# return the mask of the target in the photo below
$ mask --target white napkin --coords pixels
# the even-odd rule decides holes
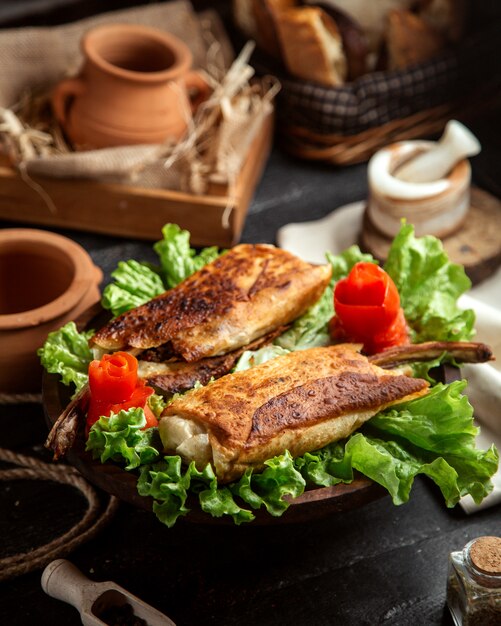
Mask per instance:
[[[497,273],[472,289],[468,294],[461,297],[459,303],[463,308],[473,308],[476,314],[476,332],[475,340],[489,344],[497,360],[490,363],[462,366],[462,372],[468,381],[467,394],[475,410],[475,417],[480,428],[480,432],[477,441],[480,448],[487,449],[493,442],[501,453],[501,267]],[[277,243],[283,248],[311,262],[318,263],[325,262],[324,252],[328,250],[335,254],[339,253],[357,241],[361,228],[365,202],[357,202],[339,208],[320,220],[286,225],[277,232]],[[467,514],[501,503],[501,466],[492,480],[494,488],[491,494],[478,506],[469,495],[461,499],[460,504]]]
[[[486,364],[463,364],[462,369],[463,373],[468,382],[467,392],[469,399],[475,410],[475,416],[480,427],[480,434],[477,439],[478,446],[485,449],[493,442],[501,453],[501,268],[490,278],[472,289],[468,294],[461,297],[459,303],[463,308],[472,308],[476,314],[476,332],[475,340],[488,344],[492,349],[496,360]],[[471,497],[467,496],[461,499],[460,503],[465,512],[470,513],[496,504],[501,502],[501,467],[493,478],[494,489],[488,497],[484,499],[480,505],[476,505]]]

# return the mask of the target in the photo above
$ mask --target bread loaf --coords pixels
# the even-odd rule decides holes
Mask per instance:
[[[369,49],[374,55],[379,53],[385,30],[386,19],[389,11],[393,9],[409,9],[415,2],[415,0],[325,0],[336,8],[341,10],[351,17],[361,26],[367,37],[368,41]],[[315,0],[308,0],[308,4],[315,5]]]
[[[280,46],[276,24],[276,16],[280,12],[296,5],[296,0],[234,0],[233,7],[233,12],[235,21],[240,30],[248,37],[256,41],[259,47],[275,59],[282,59],[282,52]]]
[[[391,10],[388,15],[388,19],[386,39],[387,47],[387,66],[389,70],[402,69],[415,64],[427,61],[437,55],[445,47],[445,41],[442,35],[430,24],[419,16],[405,10]]]
[[[285,64],[289,72],[298,78],[314,81],[325,85],[334,86],[344,83],[347,75],[347,63],[342,44],[342,39],[336,24],[322,9],[315,7],[299,7],[278,12],[276,23]]]

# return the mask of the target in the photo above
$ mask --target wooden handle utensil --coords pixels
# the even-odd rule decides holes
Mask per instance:
[[[84,626],[99,626],[110,624],[109,615],[115,612],[123,616],[128,614],[132,618],[144,620],[145,626],[175,626],[174,622],[169,618],[113,582],[93,582],[85,576],[71,563],[64,559],[59,559],[50,563],[44,570],[41,581],[42,589],[50,596],[68,603],[75,607],[79,611]]]

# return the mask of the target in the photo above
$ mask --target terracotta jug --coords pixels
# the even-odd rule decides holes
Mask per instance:
[[[191,70],[192,54],[184,43],[172,35],[153,28],[137,25],[112,24],[95,27],[82,37],[84,64],[78,77],[64,80],[57,85],[53,93],[52,102],[54,114],[76,149],[88,149],[137,144],[155,144],[170,140],[178,141],[186,131],[192,112],[208,96],[209,87],[200,74]],[[189,98],[194,91],[195,97]]]
[[[42,345],[50,332],[59,328],[69,321],[74,320],[84,311],[99,301],[100,297],[99,285],[102,279],[102,271],[93,264],[89,255],[80,245],[58,234],[34,229],[2,229],[0,233],[0,393],[13,393],[39,391],[41,387],[42,371],[37,351]]]

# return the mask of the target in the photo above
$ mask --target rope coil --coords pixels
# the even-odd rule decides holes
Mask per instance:
[[[66,532],[48,543],[28,552],[21,553],[0,559],[0,581],[10,579],[43,567],[56,558],[61,558],[67,555],[85,542],[93,538],[113,517],[118,507],[118,499],[112,495],[104,511],[100,516],[100,505],[97,493],[81,475],[73,468],[64,465],[50,465],[32,457],[17,453],[0,447],[0,461],[22,466],[18,468],[0,470],[0,481],[19,480],[46,480],[69,485],[80,491],[87,501],[87,508],[81,520]]]

